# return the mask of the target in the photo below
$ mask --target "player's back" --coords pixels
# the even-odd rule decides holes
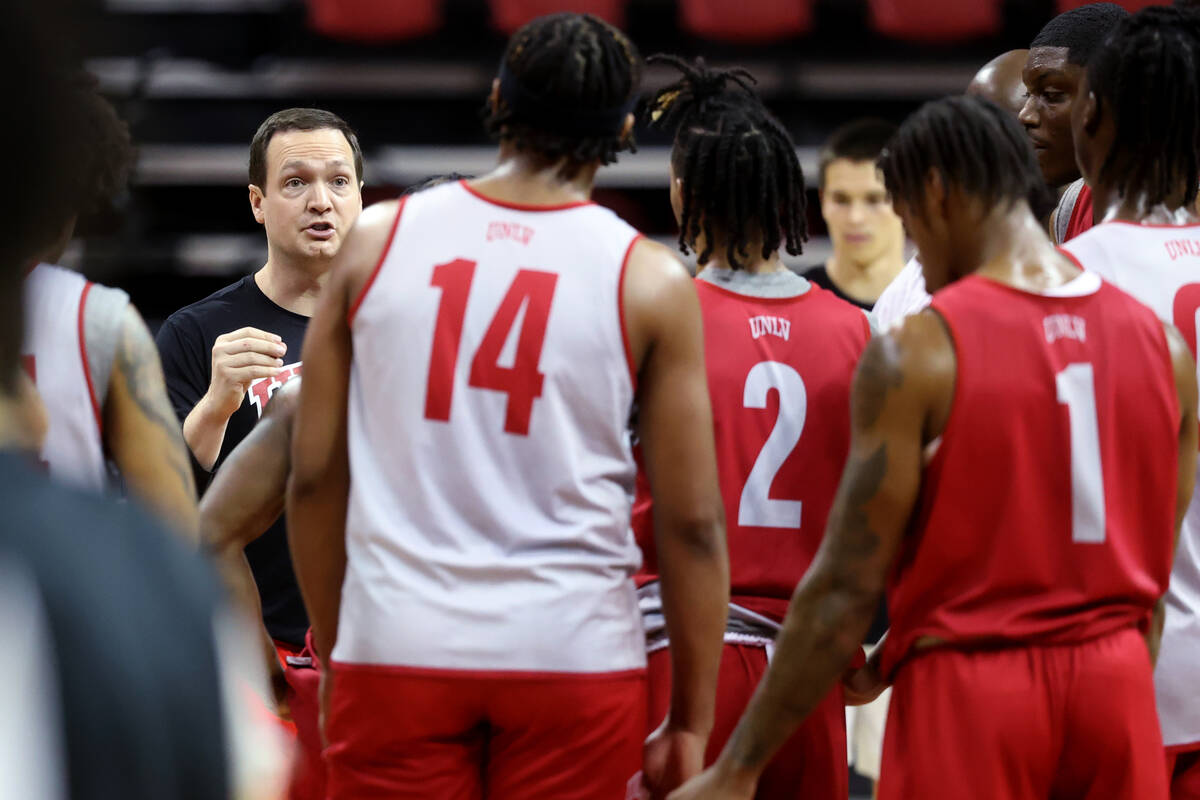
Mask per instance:
[[[794,587],[811,562],[820,543],[849,446],[849,390],[857,361],[871,334],[865,313],[811,283],[803,293],[787,292],[793,282],[805,288],[805,281],[789,273],[757,275],[708,268],[696,280],[704,325],[707,381],[713,409],[715,440],[731,567],[731,601],[738,606],[781,622]],[[651,499],[645,481],[639,481],[633,524],[647,560],[641,580],[656,574]]]
[[[22,354],[23,366],[37,387],[50,419],[41,455],[54,477],[84,488],[98,491],[104,487],[107,475],[101,435],[100,400],[94,391],[84,326],[84,308],[93,285],[80,274],[52,265],[38,264],[25,279],[25,332]]]
[[[443,668],[600,672],[641,667],[645,659],[631,580],[640,558],[628,526],[634,476],[629,427],[635,379],[624,334],[620,295],[625,263],[638,233],[600,206],[522,207],[485,200],[462,182],[417,193],[403,201],[390,244],[351,312],[353,346],[348,427],[352,481],[347,520],[347,566],[336,660]]]
[[[1171,322],[1178,328],[1195,356],[1200,315],[1200,226],[1134,225],[1122,222],[1101,223],[1063,247],[1083,265],[1145,303],[1162,319]],[[1200,741],[1200,695],[1195,688],[1196,665],[1200,662],[1200,495],[1194,494],[1181,527],[1169,589],[1166,596],[1167,615],[1158,665],[1155,674],[1164,739],[1168,746]]]
[[[1076,642],[1145,623],[1167,584],[1172,552],[1180,412],[1164,330],[1149,310],[1119,290],[1086,273],[1051,293],[1032,294],[972,275],[937,293],[932,304],[950,332],[956,359],[955,393],[949,419],[924,476],[919,505],[890,581],[888,599],[892,628],[885,647],[884,667],[889,673],[923,637],[965,647]]]

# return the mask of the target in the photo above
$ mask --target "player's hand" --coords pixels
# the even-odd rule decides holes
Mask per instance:
[[[670,794],[667,800],[752,800],[755,792],[755,782],[746,780],[738,780],[722,769],[722,761],[717,763]]]
[[[876,648],[863,666],[845,671],[841,678],[845,706],[852,706],[864,705],[874,701],[887,687],[887,683],[880,673],[879,654],[882,648]]]
[[[244,396],[253,381],[277,375],[284,363],[282,358],[286,352],[286,346],[278,335],[250,327],[246,327],[217,337],[212,350],[211,372],[212,376],[209,388],[204,399],[214,415],[228,419],[240,406]]]
[[[701,771],[708,736],[673,726],[669,717],[645,741],[643,753],[643,780],[651,798],[658,800],[666,797],[667,793]]]

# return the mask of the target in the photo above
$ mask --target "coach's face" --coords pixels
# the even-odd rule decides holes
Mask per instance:
[[[1071,111],[1085,72],[1083,67],[1068,63],[1068,49],[1064,47],[1038,47],[1030,50],[1022,76],[1028,95],[1019,117],[1032,144],[1045,181],[1051,187],[1061,187],[1077,179],[1080,175],[1076,164],[1071,128]]]
[[[327,262],[335,255],[362,210],[361,185],[355,170],[353,151],[345,136],[337,129],[319,129],[311,131],[287,131],[276,134],[269,141],[266,152],[266,187],[250,186],[250,198],[255,219],[264,226],[272,255],[301,260],[315,259]]]

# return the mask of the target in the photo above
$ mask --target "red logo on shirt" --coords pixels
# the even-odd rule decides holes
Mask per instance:
[[[284,366],[274,378],[261,378],[251,383],[247,391],[248,399],[257,411],[257,416],[261,418],[266,405],[275,392],[293,378],[299,377],[301,373],[301,361]]]
[[[488,242],[499,240],[511,240],[527,246],[535,233],[534,229],[520,224],[511,222],[494,221],[489,223],[486,236]]]

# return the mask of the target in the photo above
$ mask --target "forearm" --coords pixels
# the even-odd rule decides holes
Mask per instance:
[[[211,471],[220,453],[230,415],[215,407],[206,394],[185,418],[183,426],[184,439],[198,463],[206,470]]]
[[[707,735],[713,723],[716,685],[728,612],[729,592],[729,566],[721,519],[697,527],[689,533],[664,536],[658,546],[663,608],[670,642],[672,685],[669,715],[672,725]]]
[[[868,628],[878,597],[874,593],[834,588],[835,582],[827,576],[811,575],[796,589],[781,632],[775,643],[775,653],[767,673],[720,757],[722,768],[741,778],[756,779],[775,753],[807,715],[826,697],[857,651]]]
[[[328,664],[337,636],[337,626],[346,562],[345,535],[345,518],[347,494],[344,490],[348,483],[331,478],[327,480],[303,481],[293,480],[289,487],[287,508],[289,541],[293,565],[309,616],[319,657]]]

